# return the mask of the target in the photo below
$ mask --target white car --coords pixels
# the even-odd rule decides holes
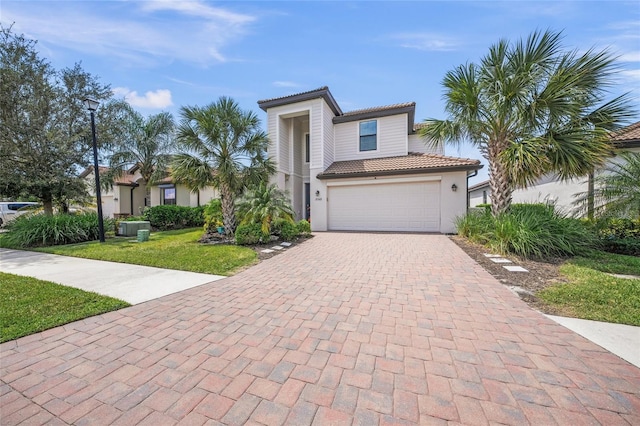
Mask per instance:
[[[16,201],[14,202],[0,202],[0,227],[12,220],[21,215],[26,213],[40,205],[36,202],[26,202]]]

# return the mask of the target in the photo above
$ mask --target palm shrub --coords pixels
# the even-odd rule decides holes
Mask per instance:
[[[8,231],[5,235],[4,240],[9,247],[22,248],[69,244],[97,240],[99,236],[98,215],[93,212],[70,215],[66,214],[57,214],[49,216],[43,214],[23,215],[10,222],[7,226]],[[105,230],[113,226],[113,219],[104,218]]]
[[[271,232],[271,226],[273,222],[280,220],[288,221],[293,225],[293,212],[289,198],[286,192],[279,189],[275,184],[269,185],[261,182],[259,185],[246,192],[238,201],[236,210],[241,224],[259,223],[263,233],[268,234]]]

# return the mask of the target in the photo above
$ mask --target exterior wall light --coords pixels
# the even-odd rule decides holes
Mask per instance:
[[[320,194],[320,191],[318,190],[315,191],[315,195],[317,198]]]
[[[458,188],[456,184],[454,183],[453,185],[452,183],[451,190],[454,192],[456,192]]]

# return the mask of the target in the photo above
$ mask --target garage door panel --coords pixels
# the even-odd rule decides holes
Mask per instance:
[[[377,184],[330,187],[328,200],[329,212],[329,230],[338,230],[405,231],[428,232],[440,232],[440,202],[439,198],[440,182],[410,182],[412,183]]]

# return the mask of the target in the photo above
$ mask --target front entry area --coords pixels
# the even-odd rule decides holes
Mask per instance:
[[[440,232],[440,181],[421,182],[379,183],[334,185],[328,188],[328,230],[372,231]]]

